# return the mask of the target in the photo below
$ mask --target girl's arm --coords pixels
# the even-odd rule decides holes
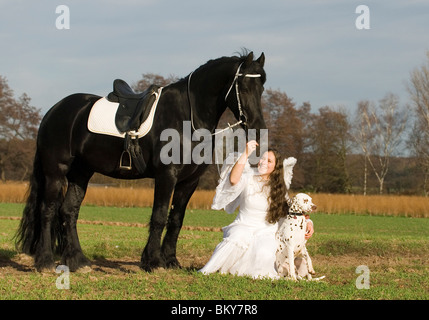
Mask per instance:
[[[229,179],[232,186],[233,185],[237,184],[240,180],[246,163],[248,158],[255,150],[258,144],[255,140],[250,140],[246,145],[246,149],[232,168]]]

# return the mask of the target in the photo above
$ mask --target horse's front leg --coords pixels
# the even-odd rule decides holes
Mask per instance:
[[[62,253],[62,263],[68,266],[72,272],[84,267],[90,267],[91,263],[85,256],[82,251],[79,240],[77,230],[77,221],[81,204],[85,196],[89,179],[92,175],[92,173],[86,174],[76,174],[79,172],[71,171],[68,176],[68,187],[62,207],[60,208],[60,212],[63,218],[64,224],[64,229],[65,247]]]
[[[174,192],[171,209],[168,218],[167,231],[162,244],[162,254],[165,259],[166,265],[168,267],[181,267],[176,256],[176,250],[178,237],[182,226],[187,205],[198,184],[199,178],[193,179],[177,184]]]
[[[167,267],[164,258],[161,254],[161,239],[162,233],[167,221],[168,208],[171,196],[176,182],[174,178],[162,176],[155,179],[155,186],[153,207],[149,230],[149,237],[146,246],[143,251],[141,259],[141,268],[149,272],[160,267]]]

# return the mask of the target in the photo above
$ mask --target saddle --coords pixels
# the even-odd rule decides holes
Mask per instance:
[[[138,139],[135,135],[129,133],[138,130],[143,121],[147,118],[151,108],[156,99],[156,93],[161,86],[152,85],[142,93],[135,93],[129,85],[124,81],[120,79],[116,79],[113,83],[113,91],[107,95],[107,99],[111,102],[115,102],[119,104],[115,117],[115,125],[120,132],[125,133],[124,149],[119,160],[119,169],[131,170],[133,162],[138,172],[142,174],[146,168],[146,164],[139,144]]]

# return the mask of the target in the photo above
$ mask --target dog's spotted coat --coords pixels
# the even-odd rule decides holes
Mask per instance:
[[[305,278],[311,280],[314,273],[312,262],[307,250],[305,236],[307,224],[306,215],[318,208],[313,203],[311,197],[306,194],[298,193],[292,200],[288,215],[279,221],[279,228],[276,234],[279,245],[276,254],[276,267],[280,276],[286,277],[295,280]]]

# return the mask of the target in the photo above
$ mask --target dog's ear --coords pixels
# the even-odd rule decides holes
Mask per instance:
[[[299,213],[300,211],[300,207],[299,205],[296,197],[295,196],[292,200],[292,203],[289,209],[289,212]]]

